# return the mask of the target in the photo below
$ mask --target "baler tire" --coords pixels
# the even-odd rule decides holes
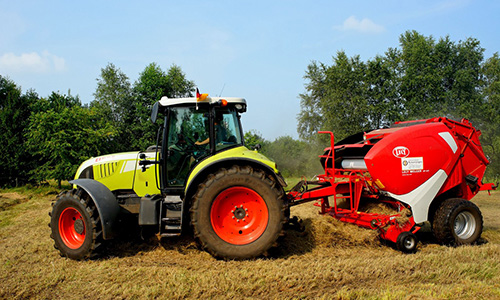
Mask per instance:
[[[415,253],[417,250],[418,239],[417,238],[412,232],[406,231],[401,233],[400,233],[397,238],[396,245],[397,249],[405,253]]]
[[[482,215],[478,207],[473,202],[458,198],[451,198],[446,200],[439,206],[434,215],[432,226],[433,233],[435,237],[441,244],[455,246],[475,244],[481,235],[483,227],[483,220]]]
[[[199,189],[195,195],[191,209],[191,220],[195,237],[204,249],[214,256],[219,258],[236,260],[253,258],[266,254],[271,247],[277,246],[278,238],[282,235],[287,218],[285,216],[286,206],[284,200],[284,192],[280,185],[270,178],[264,171],[247,166],[234,166],[229,169],[219,169],[216,173],[209,175],[205,181],[199,185]]]
[[[81,189],[75,189],[70,191],[64,192],[58,195],[50,213],[51,219],[50,225],[51,229],[51,237],[54,241],[54,247],[59,251],[61,256],[76,260],[83,260],[94,256],[102,242],[102,232],[99,215],[92,199]]]

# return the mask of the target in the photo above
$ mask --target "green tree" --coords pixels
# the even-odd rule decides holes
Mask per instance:
[[[132,131],[131,140],[131,144],[132,148],[137,150],[141,149],[145,149],[149,146],[156,143],[156,127],[149,122],[151,112],[151,108],[153,104],[164,96],[171,98],[178,97],[186,97],[191,96],[194,89],[194,82],[186,79],[185,75],[179,67],[173,64],[166,74],[156,63],[150,63],[140,75],[133,88],[134,114],[134,119],[129,125]]]
[[[298,117],[298,126],[297,128],[300,138],[308,140],[312,139],[325,123],[322,117],[323,113],[321,109],[321,102],[326,96],[326,92],[328,88],[326,84],[326,72],[327,66],[321,63],[314,61],[309,65],[308,65],[306,73],[304,77],[309,83],[305,85],[306,93],[299,95],[301,107]]]
[[[129,125],[134,121],[135,107],[132,97],[132,91],[129,79],[122,71],[110,62],[106,67],[101,69],[100,78],[97,78],[97,87],[94,96],[95,100],[91,102],[91,106],[96,112],[100,121],[105,123],[109,122],[116,129],[117,133],[113,140],[109,143],[104,151],[128,151],[131,147],[131,135],[132,131]]]
[[[260,133],[254,130],[253,130],[246,132],[244,135],[245,146],[250,149],[252,149],[258,144],[262,147],[264,147],[268,142],[262,137]]]
[[[395,121],[443,116],[455,118],[468,118],[474,120],[480,113],[483,99],[481,93],[481,67],[484,51],[477,40],[471,38],[455,43],[449,37],[441,38],[437,41],[431,36],[427,37],[415,31],[408,31],[400,36],[400,48],[389,48],[385,54],[363,63],[357,55],[349,59],[344,52],[338,52],[331,66],[315,62],[311,63],[306,70],[306,93],[301,95],[301,111],[298,117],[300,138],[311,140],[317,130],[333,130],[337,140],[354,133],[385,126]]]
[[[164,95],[173,98],[184,97],[188,97],[192,96],[195,89],[194,81],[187,80],[185,75],[180,67],[174,64],[168,69],[167,74],[168,82],[170,86],[170,92]]]
[[[400,115],[398,111],[400,103],[396,86],[397,84],[397,75],[392,68],[393,64],[389,58],[378,56],[372,60],[367,62],[365,80],[368,84],[366,93],[368,109],[366,116],[370,125],[365,126],[373,129],[377,128],[381,128],[390,124],[400,119]]]
[[[312,79],[306,88],[310,93],[300,95],[302,110],[299,116],[299,134],[301,138],[310,138],[315,135],[315,131],[322,130],[326,130],[335,131],[337,139],[342,139],[349,133],[357,132],[368,129],[371,124],[368,116],[370,112],[367,95],[370,85],[366,80],[367,65],[361,61],[359,55],[349,59],[344,51],[339,51],[334,59],[334,64],[328,67],[322,64],[318,65],[314,63],[310,65],[306,74],[306,78]]]
[[[26,149],[24,145],[24,135],[27,129],[28,124],[31,111],[31,104],[37,100],[38,96],[34,91],[30,90],[24,95],[21,95],[21,89],[17,87],[15,83],[7,78],[0,76],[0,129],[0,139],[3,141],[0,144],[0,153],[2,153],[2,158],[0,161],[0,185],[8,184],[11,185],[16,185],[27,182],[29,175],[28,173],[33,164],[33,160],[30,153]]]
[[[435,115],[440,115],[458,118],[470,118],[474,116],[475,109],[482,101],[479,93],[480,79],[480,70],[484,50],[480,46],[479,41],[472,38],[456,43],[450,41],[449,37],[441,38],[436,42],[433,37],[426,37],[415,31],[408,31],[400,37],[400,49],[395,51],[399,54],[397,58],[401,63],[401,75],[400,94],[404,104],[403,119],[424,118]]]
[[[416,119],[423,118],[434,112],[440,112],[445,102],[444,94],[440,90],[441,76],[438,74],[437,61],[435,53],[435,42],[433,38],[423,36],[415,31],[406,31],[400,38],[400,44],[401,48],[398,52],[397,58],[401,64],[401,76],[400,93],[403,103],[403,109],[401,113],[403,119]]]
[[[64,95],[57,92],[52,92],[49,97],[45,98],[41,98],[32,105],[32,113],[44,112],[50,110],[60,111],[66,108],[71,108],[75,106],[82,106],[81,102],[78,96]]]
[[[476,119],[480,122],[482,130],[482,135],[481,142],[485,153],[491,162],[491,163],[487,170],[487,174],[490,178],[498,180],[500,177],[500,97],[500,58],[498,53],[496,53],[483,64],[483,93],[484,101],[481,107],[481,112]]]
[[[124,117],[130,109],[131,103],[131,87],[128,76],[124,73],[112,63],[108,63],[106,67],[101,69],[100,78],[97,78],[97,87],[94,96],[95,100],[91,103],[95,106],[100,108],[99,110],[107,114],[114,124],[118,124]]]
[[[50,97],[39,101],[41,107],[50,107],[45,111],[40,111],[33,114],[30,119],[30,124],[26,136],[26,147],[37,159],[39,163],[31,172],[32,178],[40,182],[50,179],[56,179],[60,186],[62,180],[72,179],[81,162],[91,157],[102,154],[102,145],[108,143],[115,133],[112,126],[108,123],[104,124],[97,122],[96,111],[80,105],[77,98],[56,93],[52,93]]]

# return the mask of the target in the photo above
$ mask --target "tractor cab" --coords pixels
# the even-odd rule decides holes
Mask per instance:
[[[159,164],[159,184],[160,190],[166,191],[170,194],[178,194],[174,191],[180,192],[185,185],[191,171],[198,164],[205,159],[224,151],[234,148],[243,146],[243,135],[240,120],[240,113],[246,112],[246,101],[242,98],[230,98],[210,97],[206,94],[197,93],[197,97],[172,99],[164,97],[154,105],[152,110],[151,121],[155,123],[161,123],[158,134],[157,143],[157,159],[152,162],[143,161],[143,164],[155,163]],[[161,117],[163,121],[158,120]]]

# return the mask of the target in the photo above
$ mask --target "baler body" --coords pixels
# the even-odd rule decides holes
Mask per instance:
[[[469,200],[481,190],[494,190],[493,184],[483,184],[482,181],[488,161],[483,152],[479,139],[480,133],[465,119],[459,122],[444,118],[430,119],[396,123],[390,128],[380,129],[354,135],[334,144],[334,135],[330,132],[319,132],[331,134],[331,145],[320,158],[326,173],[317,177],[317,181],[302,181],[288,193],[288,197],[292,205],[310,200],[320,200],[321,213],[327,213],[338,219],[372,229],[378,229],[382,238],[396,242],[402,232],[417,232],[423,222],[431,220],[434,212],[441,201],[451,198],[458,198]],[[393,207],[399,212],[405,209],[409,216],[403,224],[395,221],[400,214],[388,215],[369,213],[359,211],[360,203],[364,199],[383,202]],[[338,207],[338,201],[348,202],[348,207]]]

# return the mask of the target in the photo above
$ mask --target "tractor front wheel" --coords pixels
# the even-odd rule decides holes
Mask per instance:
[[[435,212],[432,225],[433,233],[437,240],[441,243],[447,245],[465,245],[475,243],[481,236],[483,225],[483,221],[481,213],[478,207],[473,203],[464,199],[454,198],[444,200]]]
[[[195,196],[191,212],[191,218],[195,236],[200,242],[202,246],[214,256],[229,259],[245,259],[259,256],[275,245],[282,231],[286,221],[285,212],[286,208],[283,198],[283,192],[280,186],[262,171],[247,167],[234,166],[229,169],[221,169],[207,178],[201,185]]]
[[[50,213],[51,219],[50,225],[52,233],[51,237],[54,241],[54,247],[59,250],[61,255],[72,259],[79,260],[91,257],[95,252],[102,238],[102,230],[100,230],[100,222],[97,210],[89,196],[80,189],[61,193],[57,198]]]

